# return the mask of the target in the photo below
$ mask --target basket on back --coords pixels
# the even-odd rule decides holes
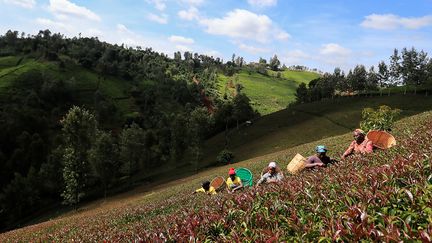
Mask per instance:
[[[245,168],[236,168],[235,171],[236,175],[240,178],[242,182],[244,187],[251,186],[253,185],[253,175],[251,171]]]
[[[306,158],[305,158],[301,155],[297,153],[295,156],[287,166],[287,170],[292,174],[296,174],[303,170],[305,168],[306,162]]]
[[[374,130],[372,130],[367,133],[366,138],[371,141],[372,141],[373,146],[374,146],[381,149],[387,149],[395,145],[396,145],[396,141],[394,137],[390,134],[384,131]]]
[[[216,177],[211,181],[210,186],[214,187],[216,191],[220,191],[224,189],[226,185],[225,183],[225,179],[221,176],[218,176]]]

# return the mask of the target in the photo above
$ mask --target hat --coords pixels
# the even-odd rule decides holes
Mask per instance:
[[[315,147],[317,148],[315,149],[317,153],[322,153],[327,152],[327,148],[323,145],[319,145]]]
[[[355,129],[353,132],[354,135],[361,135],[359,134],[364,135],[365,135],[365,132],[361,129]]]
[[[268,167],[271,168],[276,168],[277,167],[276,162],[273,161],[269,163]]]
[[[229,171],[229,175],[235,175],[236,174],[234,168],[230,168]]]

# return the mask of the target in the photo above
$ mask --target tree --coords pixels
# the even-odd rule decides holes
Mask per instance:
[[[34,207],[38,207],[40,201],[40,197],[39,192],[37,187],[38,183],[38,179],[34,168],[31,168],[26,178],[18,173],[15,173],[14,178],[7,186],[3,188],[2,194],[0,194],[0,204],[1,212],[5,214],[7,219],[6,220],[7,222],[0,222],[0,226],[3,226],[3,223],[10,226],[13,223],[30,213]]]
[[[177,114],[172,120],[170,132],[170,156],[173,162],[176,163],[181,159],[184,152],[188,147],[188,144],[189,134],[187,130],[188,129],[184,129],[185,124],[187,124],[187,120],[188,118],[186,114]]]
[[[384,61],[381,61],[378,65],[378,76],[379,86],[382,87],[389,81],[390,74],[388,70],[388,68]]]
[[[133,124],[123,130],[120,136],[120,156],[122,167],[122,171],[130,177],[137,172],[138,169],[144,167],[146,155],[145,153],[147,152],[145,139],[146,135],[144,130],[135,123],[131,123]]]
[[[423,83],[426,78],[427,74],[427,62],[428,64],[427,54],[423,51],[417,52],[415,48],[411,48],[409,51],[404,47],[401,53],[400,74],[403,80],[404,84],[419,85]]]
[[[296,101],[299,103],[304,103],[308,101],[308,91],[305,83],[300,83],[300,84],[296,90]]]
[[[269,67],[270,65],[271,70],[276,71],[279,69],[280,63],[280,62],[276,54],[270,59],[269,63]]]
[[[390,61],[389,72],[391,79],[391,84],[393,84],[395,85],[399,83],[401,75],[401,72],[400,57],[397,49],[394,49],[393,55],[390,57]]]
[[[374,66],[371,66],[368,73],[367,72],[367,77],[366,88],[369,90],[376,90],[378,85],[379,80],[379,76],[378,73],[375,72]]]
[[[65,189],[62,194],[65,204],[76,205],[85,194],[84,190],[89,171],[88,151],[90,150],[97,130],[97,123],[95,117],[86,109],[75,106],[73,106],[61,121],[62,127],[62,135],[65,146],[63,158],[64,165],[63,172],[63,176],[65,183]]]
[[[178,51],[174,53],[174,60],[178,62],[182,61],[181,60],[181,53],[182,52]]]
[[[114,140],[109,133],[105,132],[99,132],[96,137],[94,145],[90,151],[90,162],[94,171],[94,172],[102,183],[104,194],[104,198],[106,198],[106,192],[109,185],[112,181],[116,178],[119,167],[119,156],[118,146],[116,145]]]
[[[344,72],[338,67],[337,66],[334,70],[333,75],[332,75],[334,80],[335,88],[341,91],[347,91],[349,88],[349,86],[346,80]]]
[[[233,114],[235,121],[236,119],[237,126],[237,130],[239,126],[239,122],[248,120],[249,119],[253,118],[254,114],[253,108],[252,108],[250,104],[250,100],[245,94],[239,93],[234,97],[233,102]]]
[[[355,90],[366,90],[367,72],[364,65],[357,65],[352,72],[352,75],[348,78],[347,78],[350,83],[352,89]]]
[[[426,84],[430,87],[432,87],[432,58],[430,58],[427,66],[427,77]]]
[[[78,160],[78,156],[74,153],[76,152],[71,148],[69,147],[64,150],[63,155],[63,161],[64,165],[63,170],[63,178],[65,183],[65,187],[62,194],[64,204],[73,205],[75,206],[85,194],[84,193],[84,189],[85,185],[84,183],[85,177],[85,173],[86,169],[83,169],[82,165],[83,166],[87,167],[86,162]]]
[[[210,116],[206,108],[201,107],[199,108],[195,108],[190,114],[188,124],[188,129],[190,137],[190,144],[192,152],[194,157],[192,162],[195,163],[196,169],[198,169],[197,163],[201,160],[202,156],[202,145],[205,137],[212,128],[214,124],[213,116]]]

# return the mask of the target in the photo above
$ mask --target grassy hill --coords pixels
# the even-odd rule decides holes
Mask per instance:
[[[0,57],[0,91],[2,94],[13,92],[10,88],[14,82],[16,82],[22,74],[31,73],[36,71],[51,79],[63,80],[73,90],[74,96],[78,99],[80,103],[89,104],[93,103],[92,97],[95,91],[99,90],[102,95],[114,102],[120,116],[125,116],[135,111],[132,100],[127,98],[131,87],[130,82],[115,77],[107,76],[102,76],[88,69],[84,68],[65,57],[63,60],[66,64],[63,68],[56,62],[50,62],[29,57],[23,56],[9,56],[5,57]]]
[[[5,92],[19,76],[25,73],[37,70],[50,77],[65,80],[71,85],[83,103],[90,102],[85,96],[84,92],[93,92],[99,89],[103,95],[115,101],[116,107],[123,116],[131,114],[137,110],[130,99],[127,99],[131,87],[130,82],[115,77],[107,76],[102,76],[88,69],[76,64],[67,57],[61,59],[66,63],[65,67],[60,67],[57,62],[50,62],[24,56],[7,56],[5,57],[0,57],[0,92]],[[277,78],[276,72],[269,70],[267,75],[263,75],[256,72],[250,72],[242,70],[233,77],[229,77],[222,74],[218,74],[218,86],[220,93],[229,95],[234,94],[235,89],[227,85],[231,79],[234,84],[239,83],[244,87],[243,91],[251,100],[252,106],[256,109],[263,115],[269,114],[286,108],[289,103],[295,100],[295,94],[298,84],[302,82],[307,83],[311,80],[320,76],[316,73],[304,71],[294,71],[288,70],[280,72],[281,77]]]
[[[234,194],[221,193],[213,197],[203,195],[191,196],[190,192],[199,186],[201,181],[219,175],[226,175],[230,166],[215,168],[190,177],[153,188],[145,193],[139,190],[89,204],[53,220],[5,233],[0,236],[0,241],[100,241],[169,240],[186,241],[195,239],[217,241],[347,241],[365,239],[376,241],[427,240],[432,231],[431,178],[430,157],[432,153],[430,145],[432,136],[432,113],[428,112],[404,119],[396,123],[393,133],[398,142],[398,146],[386,151],[377,151],[366,156],[355,156],[323,169],[305,172],[297,176],[287,176],[281,184],[250,189]],[[308,156],[317,144],[324,144],[328,146],[330,156],[337,157],[341,154],[352,138],[350,132],[343,135],[323,139],[237,163],[235,167],[246,167],[251,169],[256,179],[264,166],[271,160],[276,160],[283,168],[297,152]]]
[[[319,74],[305,71],[293,71],[289,70],[281,71],[279,79],[276,72],[268,70],[268,75],[264,75],[259,73],[245,70],[242,70],[231,78],[222,74],[218,74],[218,84],[220,93],[229,96],[235,94],[235,84],[241,84],[244,88],[242,91],[250,98],[253,108],[259,111],[263,115],[269,114],[286,108],[289,103],[295,101],[295,93],[299,83],[303,82],[307,83],[312,80],[319,77]]]
[[[267,115],[255,120],[251,126],[241,126],[238,130],[234,128],[229,133],[229,144],[228,149],[234,153],[235,157],[234,161],[241,161],[265,154],[270,153],[331,136],[339,135],[350,131],[358,127],[361,116],[362,109],[366,107],[372,107],[376,108],[380,105],[387,105],[393,108],[398,108],[402,110],[401,115],[403,117],[410,116],[425,111],[430,110],[432,106],[432,96],[416,95],[400,95],[369,97],[358,97],[342,98],[325,100],[318,102],[303,104]],[[225,137],[222,132],[206,141],[204,163],[209,164],[214,163],[217,154],[223,149],[225,142]]]

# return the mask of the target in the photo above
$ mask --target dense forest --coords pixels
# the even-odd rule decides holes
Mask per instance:
[[[427,53],[423,51],[419,51],[414,48],[409,49],[404,48],[400,51],[396,48],[389,59],[389,65],[383,61],[379,62],[376,69],[373,65],[367,70],[364,65],[358,65],[346,74],[339,68],[335,68],[334,73],[326,73],[321,77],[311,81],[308,85],[304,84],[299,85],[296,95],[296,99],[298,103],[310,102],[333,97],[337,95],[352,95],[358,93],[371,94],[384,88],[403,86],[404,91],[409,87],[415,90],[413,92],[422,91],[432,91],[432,58],[428,57]]]
[[[244,61],[238,57],[224,64],[221,59],[189,52],[176,52],[172,58],[148,48],[133,48],[106,43],[94,38],[68,37],[45,30],[33,35],[10,31],[0,37],[0,58],[10,58],[17,61],[9,66],[0,63],[0,206],[0,229],[12,228],[24,223],[38,211],[63,203],[74,206],[85,199],[102,197],[116,188],[124,188],[166,169],[199,163],[202,156],[203,141],[213,135],[259,115],[252,109],[249,98],[240,92],[234,97],[223,97],[217,92],[216,81],[218,71],[232,76]],[[100,87],[109,87],[109,80],[118,80],[125,89],[121,96],[114,97]],[[97,78],[97,86],[91,89],[86,86],[89,80],[78,74],[84,70]],[[45,68],[35,68],[24,71],[23,64],[27,59]],[[125,107],[119,106],[116,102],[123,99],[129,102]]]

